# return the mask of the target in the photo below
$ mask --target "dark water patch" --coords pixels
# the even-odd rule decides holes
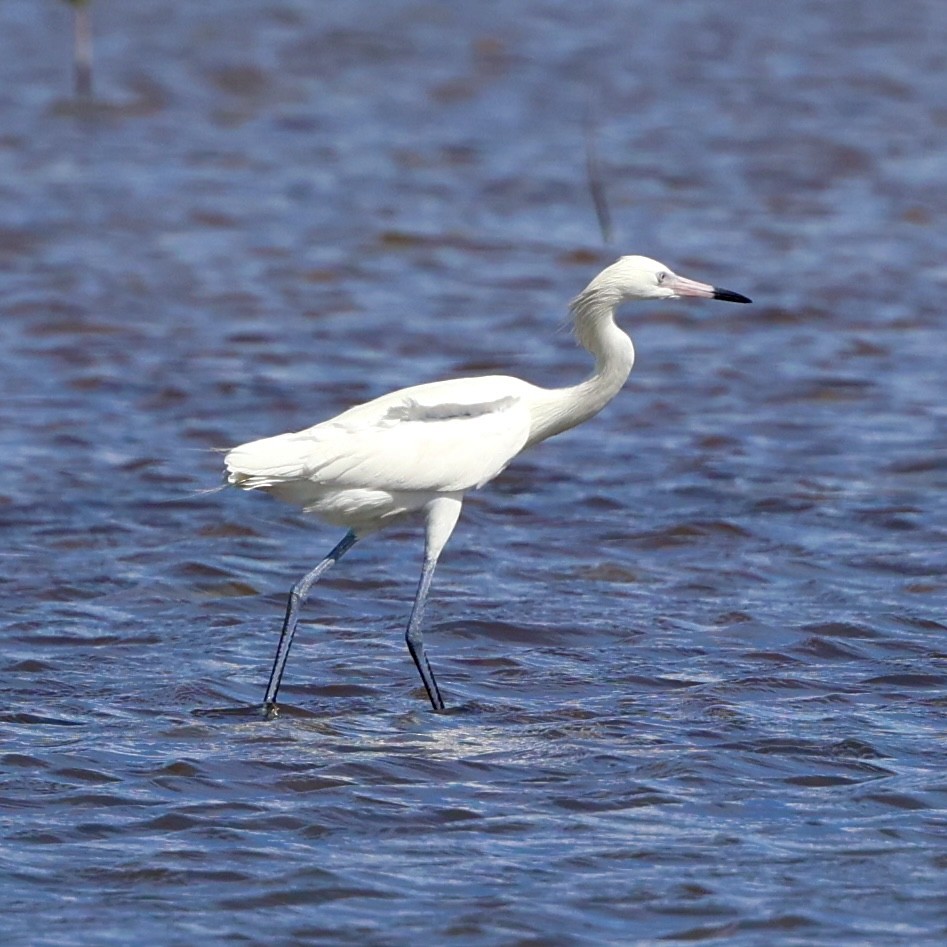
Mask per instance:
[[[546,644],[557,639],[568,641],[572,633],[568,628],[556,629],[541,625],[515,624],[494,619],[490,620],[468,618],[462,621],[446,623],[441,626],[440,631],[459,638],[481,638],[488,641],[522,644],[536,644],[540,642]]]
[[[787,784],[797,786],[808,788],[827,788],[857,784],[859,780],[853,778],[833,775],[820,775],[807,775],[788,777],[786,779]]]
[[[868,639],[880,637],[879,633],[870,628],[860,625],[843,622],[831,622],[806,625],[803,630],[814,636],[826,638],[834,638],[838,637],[845,638]]]
[[[947,675],[905,674],[889,674],[865,679],[865,684],[878,684],[912,688],[919,688],[944,687],[947,682]]]
[[[26,712],[7,712],[0,713],[0,717],[4,722],[32,726],[71,727],[79,727],[87,725],[85,721],[58,717],[47,716]]]
[[[658,549],[674,546],[695,543],[709,538],[718,537],[734,538],[748,536],[748,532],[734,523],[722,522],[698,522],[673,525],[661,530],[644,535],[640,541],[645,549]]]
[[[64,780],[100,784],[119,781],[119,777],[113,775],[91,770],[72,767],[68,767],[56,770],[56,776]]]
[[[794,649],[797,653],[806,654],[816,658],[827,660],[848,661],[859,658],[863,655],[859,649],[841,644],[835,641],[817,636],[809,636]]]
[[[752,651],[743,655],[744,659],[754,662],[762,661],[774,664],[786,666],[799,665],[803,662],[789,655],[778,652],[766,652]]]
[[[865,795],[860,797],[861,801],[875,802],[883,806],[889,806],[897,809],[906,810],[917,810],[930,808],[927,803],[913,796],[899,793],[874,793]]]

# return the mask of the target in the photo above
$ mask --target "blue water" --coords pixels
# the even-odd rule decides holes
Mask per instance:
[[[947,935],[947,608],[947,386],[943,359],[947,245],[947,9],[940,3],[698,3],[309,3],[298,0],[123,4],[94,0],[95,102],[71,99],[71,13],[65,4],[0,4],[0,520],[4,526],[0,746],[0,936],[9,945],[372,944],[941,944]],[[390,388],[451,375],[504,372],[551,386],[579,380],[589,363],[565,328],[567,302],[604,265],[623,252],[648,253],[684,274],[750,295],[753,307],[683,301],[643,305],[622,315],[639,353],[628,387],[596,420],[529,453],[469,502],[436,577],[426,640],[450,711],[433,715],[402,641],[422,549],[418,527],[407,525],[363,542],[313,590],[287,671],[277,720],[257,716],[289,585],[339,540],[337,533],[261,496],[219,490],[222,447],[309,425]],[[616,234],[604,247],[588,192],[585,137],[591,126]]]

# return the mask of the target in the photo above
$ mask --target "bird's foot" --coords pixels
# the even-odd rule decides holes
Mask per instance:
[[[265,720],[271,720],[277,718],[279,715],[279,709],[276,703],[271,701],[269,701],[264,703],[261,709],[261,714]]]

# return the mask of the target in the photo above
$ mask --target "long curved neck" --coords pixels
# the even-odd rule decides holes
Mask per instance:
[[[571,387],[545,390],[532,407],[532,424],[528,444],[533,444],[580,424],[592,417],[614,398],[625,382],[634,364],[635,351],[630,337],[617,326],[614,320],[615,311],[621,300],[621,295],[607,287],[597,287],[593,283],[571,303],[571,309],[577,338],[580,344],[595,357],[595,370],[585,381]]]

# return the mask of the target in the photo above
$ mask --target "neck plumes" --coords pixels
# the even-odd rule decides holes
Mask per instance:
[[[548,390],[533,408],[533,424],[529,439],[532,444],[571,428],[591,418],[613,399],[626,381],[634,362],[634,348],[630,337],[618,327],[614,320],[615,310],[622,300],[621,294],[609,287],[597,287],[593,281],[571,304],[576,336],[580,344],[596,358],[595,370],[584,382],[571,387]]]

